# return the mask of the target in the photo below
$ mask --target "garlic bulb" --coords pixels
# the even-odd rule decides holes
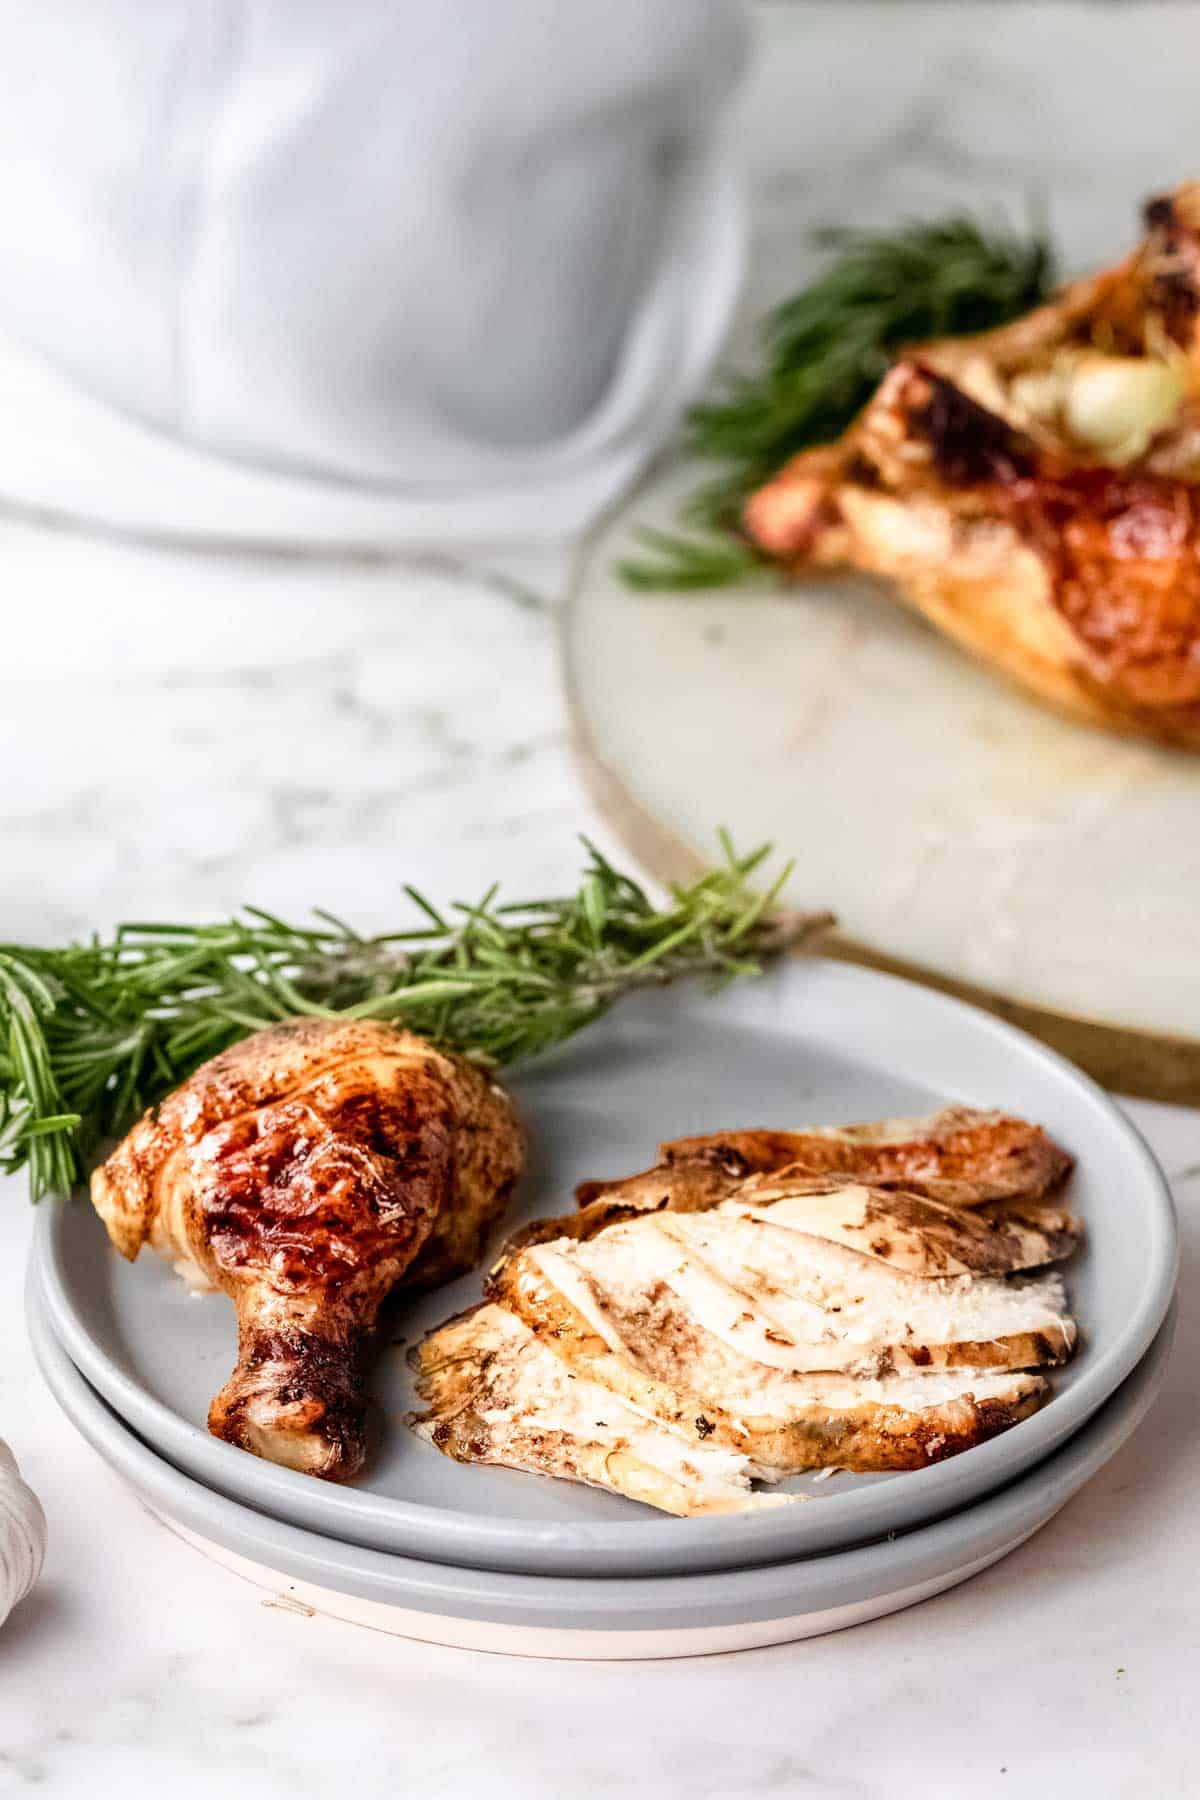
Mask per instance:
[[[35,1584],[42,1569],[46,1542],[46,1521],[40,1502],[21,1477],[14,1456],[4,1441],[0,1439],[0,1623]]]

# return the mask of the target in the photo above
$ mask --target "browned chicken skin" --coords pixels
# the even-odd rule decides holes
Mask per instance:
[[[147,1242],[195,1286],[224,1289],[238,1308],[238,1367],[211,1405],[209,1427],[214,1434],[268,1459],[329,1479],[352,1478],[365,1458],[365,1361],[381,1304],[401,1280],[430,1285],[472,1265],[522,1169],[523,1141],[510,1099],[490,1077],[408,1033],[374,1022],[304,1020],[261,1031],[212,1060],[140,1121],[92,1178],[92,1198],[116,1247],[131,1260]]]
[[[803,453],[749,500],[745,521],[750,538],[788,567],[843,566],[887,577],[935,626],[1061,710],[1115,730],[1200,749],[1200,190],[1198,183],[1146,208],[1147,239],[1123,265],[1066,289],[1054,302],[998,332],[926,346],[893,368],[859,419],[836,445]],[[1112,420],[1133,401],[1148,408],[1145,431],[1111,440]]]
[[[852,1181],[882,1188],[897,1187],[963,1208],[994,1201],[1039,1198],[1062,1183],[1072,1168],[1072,1158],[1039,1126],[1012,1115],[960,1105],[946,1105],[928,1116],[796,1131],[735,1131],[681,1139],[659,1147],[665,1164],[672,1169],[698,1158],[725,1159],[741,1166],[746,1175]]]
[[[693,1136],[660,1144],[658,1164],[630,1177],[582,1182],[575,1190],[576,1213],[534,1220],[511,1237],[491,1274],[495,1280],[513,1254],[528,1246],[561,1238],[584,1240],[639,1213],[706,1211],[730,1200],[856,1184],[867,1189],[902,1191],[913,1201],[927,1200],[961,1209],[1039,1202],[1065,1181],[1073,1165],[1071,1157],[1040,1127],[1011,1115],[950,1104],[925,1117],[795,1131],[744,1129]],[[1039,1225],[1058,1230],[1054,1208],[1038,1211]]]
[[[963,1208],[997,1200],[1039,1198],[1066,1179],[1073,1161],[1040,1127],[1011,1115],[950,1104],[927,1117],[793,1131],[759,1129],[718,1132],[662,1143],[657,1167],[619,1181],[590,1181],[575,1189],[580,1209],[608,1200],[639,1208],[658,1206],[669,1192],[671,1210],[700,1210],[743,1189],[749,1177],[851,1181],[882,1188],[897,1187]]]

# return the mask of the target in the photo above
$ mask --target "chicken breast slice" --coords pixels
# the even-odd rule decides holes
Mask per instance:
[[[764,1473],[741,1451],[705,1442],[703,1434],[668,1428],[621,1399],[615,1392],[573,1370],[510,1312],[491,1304],[431,1335],[416,1351],[419,1392],[429,1408],[409,1421],[417,1435],[458,1461],[497,1465],[597,1486],[683,1518],[791,1504],[802,1497],[754,1493],[751,1479]]]
[[[681,1516],[745,1509],[756,1500],[747,1484],[831,1465],[873,1471],[916,1469],[974,1446],[1033,1412],[1047,1385],[1036,1375],[970,1371],[894,1376],[873,1380],[821,1375],[790,1376],[746,1362],[714,1339],[705,1354],[685,1332],[670,1333],[658,1368],[677,1371],[676,1383],[646,1375],[631,1360],[615,1355],[568,1306],[542,1312],[541,1331],[494,1304],[435,1333],[418,1351],[419,1384],[430,1410],[414,1422],[419,1435],[459,1461],[491,1463],[588,1482]],[[721,1395],[724,1405],[700,1397],[686,1386],[690,1380]]]
[[[878,1376],[907,1368],[974,1367],[1018,1369],[1062,1362],[1074,1347],[1076,1328],[1067,1314],[1063,1283],[1056,1273],[1014,1280],[968,1276],[919,1278],[836,1244],[750,1218],[710,1213],[698,1215],[659,1215],[616,1226],[584,1244],[569,1240],[531,1247],[503,1266],[489,1284],[489,1295],[526,1314],[523,1296],[547,1286],[565,1295],[613,1351],[653,1359],[667,1318],[682,1317],[750,1360],[791,1372],[842,1371]]]
[[[881,1190],[857,1184],[833,1187],[817,1182],[791,1184],[785,1177],[751,1177],[718,1210],[722,1216],[741,1217],[838,1243],[918,1277],[964,1274],[1001,1275],[1040,1267],[1071,1255],[1083,1236],[1082,1222],[1066,1208],[1048,1201],[1005,1202],[972,1209],[952,1208],[905,1190]]]

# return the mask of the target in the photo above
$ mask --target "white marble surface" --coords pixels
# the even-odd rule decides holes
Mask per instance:
[[[142,1511],[57,1414],[31,1364],[20,1314],[29,1214],[17,1182],[0,1191],[0,1422],[49,1512],[50,1548],[44,1581],[0,1635],[0,1792],[308,1795],[597,1796],[617,1786],[632,1800],[805,1794],[835,1800],[1012,1795],[1187,1796],[1196,1793],[1200,1451],[1194,1377],[1200,1334],[1189,1299],[1200,1279],[1200,1115],[1140,1104],[1129,1108],[1173,1174],[1185,1225],[1184,1320],[1167,1392],[1134,1441],[1060,1518],[1005,1564],[919,1610],[831,1639],[734,1658],[636,1667],[522,1663],[412,1645],[285,1609],[194,1555]],[[553,638],[563,559],[510,556],[503,578],[441,566],[219,558],[147,550],[10,519],[0,524],[6,626],[0,688],[0,938],[52,940],[133,914],[211,915],[247,899],[294,912],[317,900],[368,924],[392,918],[401,881],[466,894],[498,875],[517,891],[571,879],[576,829],[595,829],[571,767]],[[943,204],[969,180],[983,199],[1013,200],[1043,181],[1072,257],[1103,251],[1098,220],[1200,162],[1161,122],[1194,85],[1200,15],[1183,7],[774,7],[774,50],[743,110],[759,195],[755,293],[777,292],[800,263],[788,225],[793,199],[819,185],[831,215],[880,216]]]

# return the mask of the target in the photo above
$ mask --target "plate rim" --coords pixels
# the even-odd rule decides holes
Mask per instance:
[[[197,1531],[215,1533],[223,1544],[289,1574],[346,1592],[444,1616],[448,1600],[456,1616],[545,1625],[557,1621],[579,1628],[611,1629],[615,1618],[638,1630],[786,1616],[800,1603],[813,1610],[895,1591],[983,1554],[986,1546],[1045,1523],[1108,1462],[1141,1423],[1161,1388],[1174,1343],[1176,1310],[1173,1306],[1149,1351],[1109,1401],[1048,1460],[973,1505],[889,1541],[773,1564],[671,1575],[579,1578],[468,1568],[369,1550],[290,1525],[216,1492],[176,1470],[111,1410],[77,1369],[53,1333],[32,1271],[26,1290],[27,1325],[36,1362],[55,1400],[88,1443],[142,1498]]]
[[[552,1567],[577,1576],[635,1575],[641,1566],[688,1571],[776,1563],[800,1555],[824,1555],[943,1517],[1030,1470],[1075,1434],[1133,1371],[1163,1323],[1175,1288],[1179,1261],[1178,1224],[1167,1180],[1139,1129],[1090,1077],[1026,1032],[966,1002],[898,977],[816,956],[804,956],[775,971],[779,985],[809,975],[854,993],[881,987],[903,1003],[985,1035],[1082,1091],[1129,1144],[1145,1178],[1152,1255],[1138,1304],[1118,1339],[1083,1369],[1070,1389],[1012,1429],[958,1457],[906,1474],[905,1479],[839,1494],[835,1517],[811,1506],[689,1521],[684,1535],[674,1519],[542,1521],[446,1510],[415,1501],[322,1484],[314,1494],[311,1478],[260,1461],[212,1437],[144,1389],[109,1358],[71,1302],[58,1254],[73,1206],[87,1201],[47,1202],[37,1208],[31,1261],[40,1273],[54,1329],[83,1375],[124,1418],[197,1479],[214,1484],[259,1509],[280,1506],[297,1528],[345,1533],[344,1541],[390,1554],[415,1554],[472,1568],[530,1572]]]

